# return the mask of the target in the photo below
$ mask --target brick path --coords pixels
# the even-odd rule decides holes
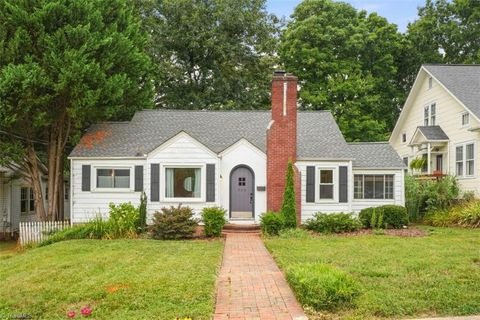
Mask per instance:
[[[305,315],[284,277],[258,235],[254,234],[231,233],[227,235],[222,266],[217,285],[217,295],[215,315],[214,319],[218,320],[229,319],[258,319],[273,320],[294,319],[298,320],[308,319]]]

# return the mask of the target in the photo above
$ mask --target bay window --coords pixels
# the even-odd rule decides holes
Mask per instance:
[[[354,199],[394,199],[394,175],[371,175],[356,174],[354,177]]]
[[[165,170],[165,198],[201,198],[201,168],[180,167],[178,168],[170,168],[166,167]]]
[[[96,171],[96,188],[104,188],[125,189],[130,188],[130,169],[108,168],[98,168]]]

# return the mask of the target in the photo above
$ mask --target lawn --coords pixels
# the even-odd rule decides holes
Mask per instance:
[[[214,309],[216,274],[220,267],[223,244],[220,240],[208,241],[102,240],[71,240],[57,243],[49,246],[27,250],[21,253],[0,257],[0,315],[29,314],[35,318],[50,319],[65,319],[68,310],[78,310],[87,304],[93,308],[92,317],[96,319],[172,319],[190,316],[196,319],[210,319]]]
[[[360,284],[362,292],[354,308],[327,315],[327,318],[354,318],[365,319],[377,317],[390,317],[395,318],[404,317],[460,315],[480,314],[480,230],[437,228],[430,228],[431,234],[425,237],[410,238],[379,235],[366,235],[349,237],[332,235],[306,239],[293,239],[265,238],[265,244],[284,271],[297,263],[323,263],[335,266],[352,275]],[[316,313],[311,313],[313,319]]]

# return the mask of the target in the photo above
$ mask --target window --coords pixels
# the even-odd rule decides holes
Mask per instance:
[[[70,193],[69,185],[68,183],[64,183],[64,200],[67,201],[69,200],[69,191]]]
[[[246,178],[244,177],[239,177],[238,180],[238,185],[241,186],[245,186],[246,184]]]
[[[466,126],[469,125],[469,113],[467,112],[462,114],[461,119],[462,126]]]
[[[409,160],[408,162],[408,157],[404,157],[403,160],[404,165],[408,167],[409,163],[408,164]]]
[[[97,188],[130,188],[130,169],[97,169]]]
[[[474,143],[461,144],[463,145],[456,146],[456,176],[465,176],[470,177],[475,175],[475,164],[474,157],[475,153],[474,148]]]
[[[165,168],[165,197],[170,198],[201,198],[201,168]],[[245,179],[241,181],[239,178],[239,183],[245,183]]]
[[[32,188],[24,187],[22,187],[20,191],[20,202],[21,214],[31,214],[35,212],[35,202]]]
[[[436,103],[433,103],[424,107],[424,126],[432,126],[436,125]]]
[[[429,77],[428,82],[428,87],[430,90],[433,86],[433,78],[431,77]]]
[[[406,133],[402,133],[402,143],[406,143],[407,137]]]
[[[394,195],[394,175],[354,175],[354,199],[393,199]]]
[[[334,173],[333,169],[320,169],[320,177],[319,182],[320,180],[319,191],[319,199],[324,200],[328,199],[333,200],[334,198],[334,182],[333,184],[334,178],[333,179]]]

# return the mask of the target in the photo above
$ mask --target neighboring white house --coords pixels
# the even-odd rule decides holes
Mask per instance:
[[[297,204],[301,220],[306,220],[316,212],[356,212],[366,207],[387,204],[404,205],[404,164],[388,143],[361,143],[347,144],[330,112],[297,112],[297,78],[283,72],[275,72],[272,83],[272,111],[206,111],[150,110],[137,112],[130,122],[104,123],[92,126],[69,156],[71,163],[71,218],[74,223],[89,221],[99,214],[107,216],[109,203],[131,202],[137,206],[142,191],[148,195],[148,217],[163,207],[182,204],[193,208],[196,213],[209,206],[222,206],[228,211],[228,220],[237,223],[258,223],[262,212],[280,209],[285,182],[286,163],[291,159],[297,168]]]
[[[423,157],[427,160],[425,166],[422,170],[424,174],[449,174],[457,176],[462,191],[474,191],[478,197],[480,193],[480,167],[479,163],[480,133],[480,66],[476,65],[422,65],[391,136],[390,143],[406,164],[419,157]]]
[[[10,168],[0,167],[0,239],[7,237],[14,238],[19,230],[19,223],[23,222],[38,221],[35,211],[36,205],[33,195],[33,191],[28,182]],[[64,213],[65,219],[69,219],[70,202],[69,199],[69,187],[65,187],[65,192]],[[47,183],[46,176],[46,167],[41,174],[42,191],[45,196]],[[43,200],[46,204],[46,199]]]

